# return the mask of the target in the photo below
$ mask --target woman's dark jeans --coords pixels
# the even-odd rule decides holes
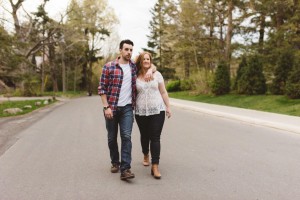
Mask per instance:
[[[143,116],[135,115],[136,120],[140,131],[140,135],[142,150],[143,154],[145,155],[149,154],[149,145],[150,143],[150,147],[152,162],[152,164],[159,164],[160,154],[160,149],[161,147],[160,142],[160,138],[165,119],[165,111],[161,111],[159,114],[147,116]]]
[[[108,132],[108,144],[110,152],[111,162],[113,164],[120,164],[120,168],[121,172],[122,172],[127,169],[131,169],[131,154],[132,146],[131,137],[133,122],[133,109],[131,104],[129,104],[123,107],[117,107],[117,110],[113,117],[113,119],[106,119],[106,128]],[[119,160],[119,155],[117,139],[118,133],[118,126],[120,127],[121,145],[121,164]]]

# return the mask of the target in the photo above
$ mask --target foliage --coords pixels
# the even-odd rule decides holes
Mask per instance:
[[[222,0],[158,0],[151,11],[152,15],[148,45],[148,50],[152,52],[154,57],[154,63],[162,73],[165,79],[193,79],[199,93],[207,93],[211,91],[211,78],[209,78],[215,70],[216,64],[225,57],[229,65],[236,62],[235,59],[244,54],[248,62],[250,57],[246,55],[259,54],[261,60],[266,82],[273,82],[271,89],[273,93],[282,94],[286,84],[286,78],[292,69],[286,65],[290,60],[286,58],[279,61],[278,59],[286,49],[291,49],[297,54],[300,50],[300,8],[298,0],[291,1],[283,0],[230,1]],[[22,10],[23,0],[9,1],[4,5],[0,5],[3,10],[11,11],[11,16],[0,21],[0,40],[1,44],[0,53],[0,78],[7,86],[21,88],[27,79],[25,75],[30,73],[34,76],[38,76],[41,87],[45,85],[47,90],[77,90],[80,86],[81,90],[91,90],[95,87],[94,64],[105,56],[104,41],[108,41],[109,36],[114,30],[114,25],[119,22],[112,9],[108,8],[106,0],[71,0],[68,8],[59,20],[55,20],[49,17],[45,6],[48,0],[41,1],[41,5],[32,13],[27,12],[28,18]],[[265,90],[260,77],[258,82],[262,85],[259,91],[247,89],[245,84],[239,85],[245,81],[238,73],[232,88],[241,92],[260,93]],[[36,65],[35,58],[48,54],[45,65]],[[14,26],[14,30],[8,29],[1,24],[7,24],[4,20]],[[247,77],[251,78],[249,68]],[[115,49],[115,45],[111,45],[111,49]],[[5,8],[6,4],[12,8]],[[44,82],[47,76],[49,81]]]
[[[247,65],[247,61],[245,56],[243,56],[241,61],[237,70],[237,72],[234,82],[233,86],[233,90],[236,90],[238,86],[238,83],[244,71],[244,70]]]
[[[158,70],[163,76],[165,80],[167,80],[171,79],[171,80],[176,78],[175,75],[176,72],[174,68],[162,67],[164,68],[158,68]]]
[[[183,79],[185,80],[180,80],[180,91],[186,91],[191,90],[195,88],[194,85],[194,84],[193,80],[189,79]]]
[[[263,68],[262,64],[259,60],[258,56],[252,56],[250,59],[248,64],[244,69],[240,79],[238,82],[238,93],[243,94],[252,95],[261,94],[265,94],[266,92],[266,81],[263,72]]]
[[[212,86],[212,93],[216,95],[222,95],[226,94],[230,92],[230,76],[229,69],[228,65],[227,65],[223,62],[221,62],[218,66],[216,70],[216,71],[214,79]]]
[[[298,62],[296,63],[294,67],[288,78],[286,85],[286,94],[289,98],[296,99],[300,99],[300,63]]]
[[[289,49],[288,49],[284,51],[280,56],[277,63],[274,74],[275,78],[274,78],[270,89],[273,94],[284,94],[285,86],[286,86],[286,82],[288,78],[288,75],[292,68],[293,67],[294,59],[293,51]]]
[[[31,74],[25,74],[24,77],[24,90],[22,92],[22,96],[29,96],[27,97],[33,96],[37,96],[41,94],[40,87],[40,82],[38,76],[34,76]]]
[[[15,49],[13,48],[14,44],[14,37],[12,36],[0,25],[0,45],[1,43],[0,52],[0,80],[4,81],[5,84],[11,87],[15,86],[15,81],[19,79],[18,75],[19,71],[18,72],[18,67],[22,61],[23,61],[21,56],[20,56],[15,53]]]
[[[180,80],[172,80],[174,81],[169,81],[166,86],[167,91],[170,92],[180,91]]]
[[[11,18],[7,18],[7,22],[15,25],[15,31],[10,30],[11,36],[0,24],[0,39],[1,45],[0,64],[1,68],[0,73],[0,79],[4,81],[9,87],[17,87],[27,95],[39,94],[43,91],[43,86],[47,90],[52,90],[56,91],[61,90],[65,91],[69,89],[78,90],[80,85],[82,90],[91,90],[93,76],[92,69],[93,63],[102,58],[104,42],[112,31],[113,27],[118,21],[116,17],[107,4],[106,0],[92,0],[86,1],[72,0],[60,19],[57,21],[49,17],[46,9],[48,0],[43,0],[35,11],[30,13],[21,11],[23,0],[18,1],[9,1],[7,5],[11,6],[13,12]],[[27,14],[26,18],[19,19],[22,14]],[[41,61],[43,57],[43,65],[35,60]],[[1,17],[1,24],[4,24]],[[39,83],[39,88],[35,85]],[[32,76],[29,79],[28,75]],[[39,91],[41,87],[42,91]]]

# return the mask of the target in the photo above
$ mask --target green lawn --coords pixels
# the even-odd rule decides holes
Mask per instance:
[[[48,106],[43,104],[43,103],[45,100],[28,100],[24,101],[10,101],[0,102],[0,117],[6,117],[11,116],[22,115],[27,113],[32,112],[32,111],[45,106]],[[19,108],[23,110],[24,111],[20,113],[13,115],[15,114],[8,114],[3,112],[3,111],[8,108]],[[26,105],[30,105],[33,107],[29,109],[24,109],[25,104]],[[39,102],[38,101],[42,103],[41,105],[36,107],[35,102]],[[56,101],[50,101],[48,105],[49,105],[55,102]]]
[[[58,97],[75,98],[85,96],[87,95],[87,92],[85,91],[66,91],[65,93],[61,92],[45,92],[44,91],[43,96],[53,96]]]
[[[300,116],[300,99],[293,100],[288,98],[284,96],[274,95],[255,95],[251,96],[241,95],[236,95],[232,94],[220,96],[202,95],[196,95],[191,92],[183,91],[185,92],[177,92],[169,93],[170,98],[175,98],[194,101],[207,103],[237,107],[250,109],[270,112],[283,114],[296,116]]]

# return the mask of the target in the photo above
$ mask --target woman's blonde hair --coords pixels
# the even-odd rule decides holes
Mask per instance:
[[[141,53],[140,53],[138,57],[137,57],[135,61],[137,68],[137,73],[140,74],[141,72],[142,67],[144,58],[145,55],[148,54],[150,58],[150,63],[152,66],[152,56],[150,52],[145,51]]]

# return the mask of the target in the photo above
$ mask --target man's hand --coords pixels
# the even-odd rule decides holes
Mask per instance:
[[[153,80],[153,72],[151,67],[150,70],[149,68],[146,74],[145,73],[144,79],[147,83],[148,82],[152,80]]]
[[[109,119],[113,119],[113,113],[111,109],[112,108],[109,108],[105,110],[104,111],[105,118]]]
[[[156,72],[156,65],[155,67],[152,63],[151,67],[150,67],[145,75],[144,80],[147,82],[151,81],[152,79],[153,81],[153,73]]]

